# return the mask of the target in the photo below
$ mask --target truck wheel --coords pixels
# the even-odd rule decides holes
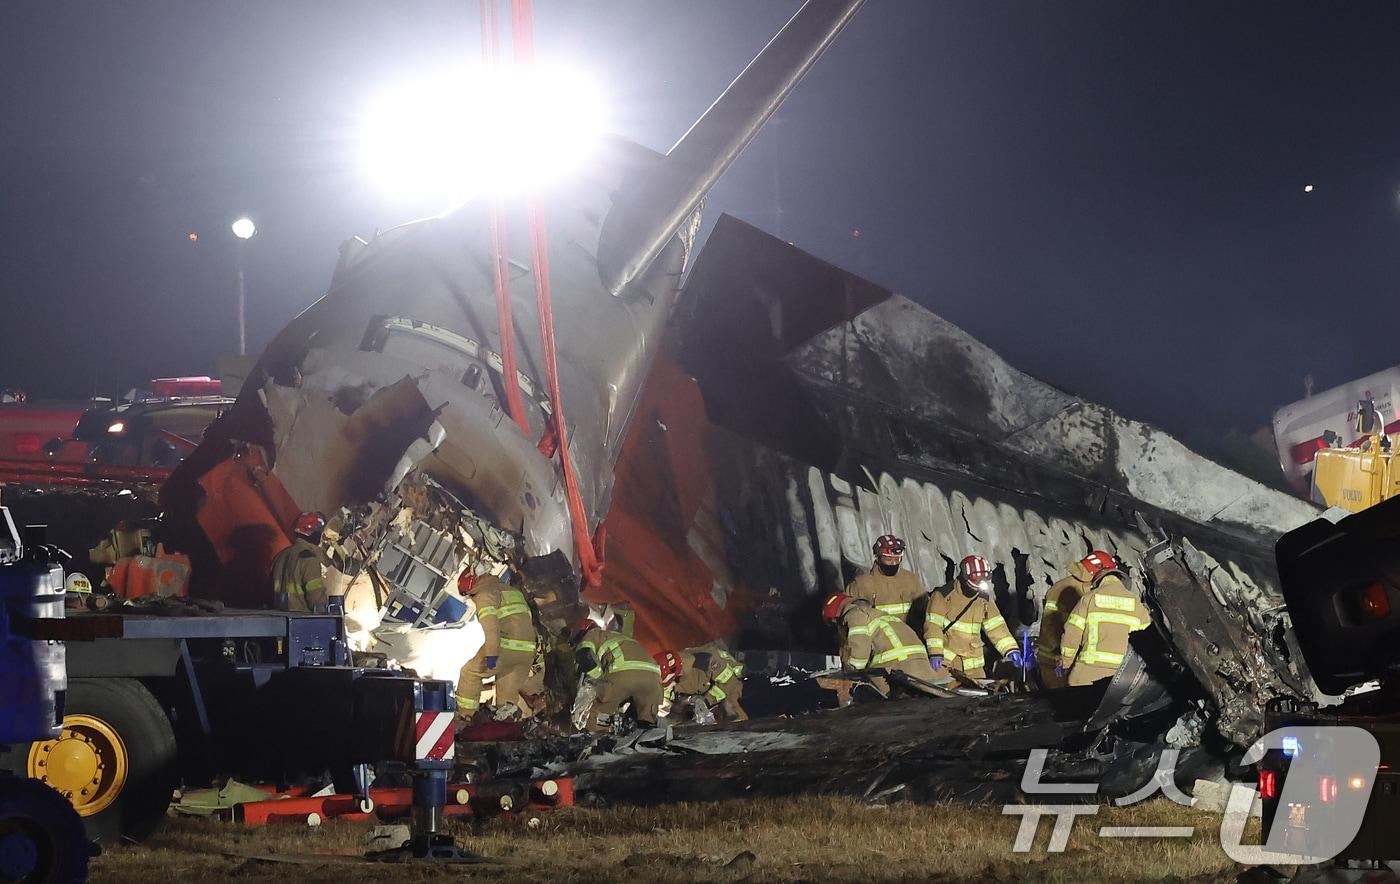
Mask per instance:
[[[32,779],[0,776],[0,880],[32,882],[39,884],[78,884],[87,880],[90,849],[81,820],[70,803],[52,789]]]
[[[69,680],[62,733],[57,740],[41,741],[15,747],[6,754],[4,766],[18,774],[40,780],[70,800],[82,820],[90,838],[112,845],[120,839],[140,841],[151,835],[163,820],[178,780],[177,752],[173,731],[163,708],[139,681],[123,678],[86,678]]]

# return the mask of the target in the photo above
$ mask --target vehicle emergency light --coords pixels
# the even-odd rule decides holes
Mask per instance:
[[[1334,804],[1338,791],[1337,783],[1335,779],[1331,777],[1324,776],[1319,779],[1319,799],[1324,804]]]
[[[1299,756],[1302,751],[1301,741],[1295,736],[1289,735],[1282,737],[1281,743],[1281,750],[1283,755],[1291,759]]]
[[[1266,800],[1271,800],[1277,798],[1278,794],[1278,775],[1277,771],[1270,769],[1264,769],[1259,772],[1258,781],[1258,793],[1260,798]]]

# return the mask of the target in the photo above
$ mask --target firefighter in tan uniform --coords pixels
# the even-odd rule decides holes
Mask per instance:
[[[907,623],[910,610],[914,602],[927,593],[917,575],[900,567],[906,548],[903,540],[892,534],[879,536],[873,547],[875,559],[871,569],[853,580],[846,588],[846,594],[854,598],[867,600],[880,612],[894,616]]]
[[[645,728],[655,728],[663,695],[660,668],[641,644],[634,639],[619,632],[602,628],[592,620],[587,620],[580,626],[575,645],[579,672],[597,683],[596,698],[585,728],[591,732],[605,732],[612,729],[615,718],[624,704],[630,702],[639,726]]]
[[[480,707],[483,682],[490,674],[495,676],[495,706],[499,714],[511,715],[511,711],[503,708],[510,703],[520,714],[528,717],[532,710],[522,694],[536,659],[538,637],[530,606],[523,593],[489,574],[480,576],[464,573],[459,580],[459,589],[476,604],[476,616],[485,634],[485,641],[475,656],[462,667],[456,693],[459,715],[469,720]]]
[[[1112,557],[1108,556],[1087,566],[1091,572],[1090,589],[1080,600],[1066,619],[1059,657],[1060,673],[1066,673],[1069,686],[1087,685],[1113,676],[1123,662],[1131,633],[1147,627],[1151,622],[1150,614],[1140,600],[1123,582],[1123,574]]]
[[[1014,666],[1023,667],[1026,662],[992,596],[991,570],[986,558],[970,554],[961,561],[952,587],[945,591],[936,591],[930,595],[924,629],[925,645],[931,667],[942,674],[944,667],[960,670],[966,676],[976,679],[986,678],[986,667],[983,634]],[[951,676],[943,674],[942,681],[951,680]]]
[[[1049,690],[1064,687],[1067,683],[1063,676],[1056,674],[1065,620],[1089,588],[1091,580],[1090,566],[1096,563],[1096,557],[1101,557],[1105,561],[1112,561],[1111,555],[1099,551],[1095,551],[1084,559],[1073,563],[1068,568],[1067,575],[1051,586],[1045,597],[1036,646],[1036,656],[1041,684]]]
[[[326,524],[324,516],[316,512],[302,512],[294,524],[295,542],[277,555],[271,563],[271,576],[275,608],[284,611],[326,613],[328,596],[325,582],[326,558],[320,547],[321,538]]]
[[[664,698],[671,701],[700,697],[717,713],[717,720],[743,721],[749,718],[741,706],[743,666],[726,650],[714,645],[680,651],[665,651],[653,656],[661,671]]]
[[[936,678],[923,647],[914,631],[895,616],[878,611],[866,600],[853,598],[843,593],[834,593],[825,600],[822,615],[827,622],[836,624],[840,633],[840,655],[844,668],[857,672],[869,669],[897,670],[932,684]],[[890,683],[882,676],[872,676],[871,683],[887,698],[890,693]]]

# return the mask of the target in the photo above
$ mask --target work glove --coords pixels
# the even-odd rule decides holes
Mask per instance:
[[[943,655],[931,655],[929,658],[929,662],[932,668],[936,671],[941,671],[944,661]]]
[[[1007,655],[1008,661],[1015,667],[1019,669],[1025,670],[1029,668],[1026,664],[1023,653],[1020,649],[1013,649]]]
[[[496,668],[498,660],[498,656],[487,656],[485,659],[485,665],[488,670],[493,670]]]

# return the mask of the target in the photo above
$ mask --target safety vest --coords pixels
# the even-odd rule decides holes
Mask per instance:
[[[593,668],[586,673],[588,678],[596,680],[611,672],[642,671],[653,673],[660,679],[660,667],[639,643],[629,637],[600,629],[591,629],[579,644],[579,649],[589,651],[595,661]]]

